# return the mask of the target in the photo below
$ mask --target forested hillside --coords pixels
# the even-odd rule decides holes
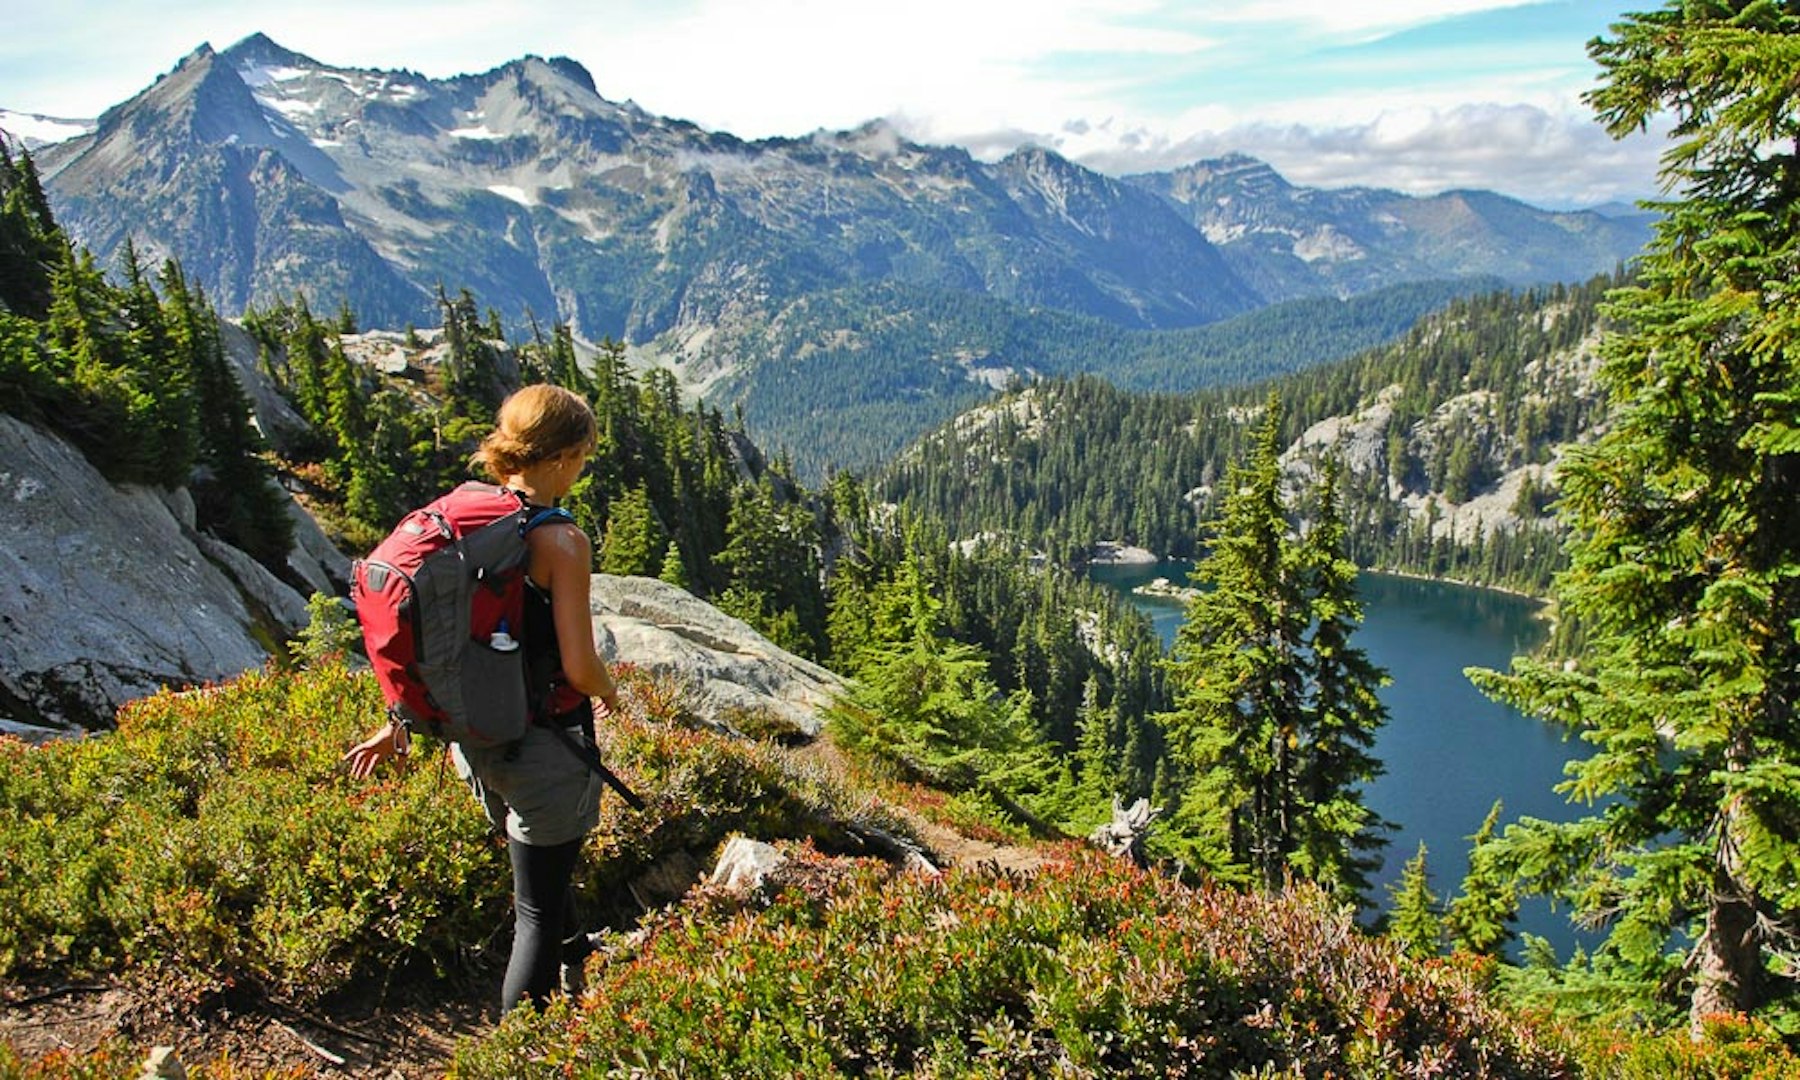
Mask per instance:
[[[772,358],[754,370],[726,378],[708,389],[709,400],[738,400],[762,444],[789,449],[801,475],[818,475],[828,468],[878,469],[917,436],[1006,386],[1042,377],[1073,378],[1088,373],[1129,391],[1174,391],[1247,383],[1317,366],[1397,338],[1420,317],[1456,298],[1498,287],[1495,278],[1398,285],[1346,299],[1319,297],[1283,303],[1211,325],[1176,330],[1132,330],[1100,318],[1013,303],[965,291],[935,290],[889,283],[805,296],[768,318],[722,327],[712,347]]]
[[[1300,479],[1333,454],[1342,460],[1344,509],[1351,553],[1359,563],[1541,590],[1556,563],[1559,538],[1544,513],[1555,493],[1548,465],[1561,445],[1587,437],[1602,411],[1591,377],[1600,301],[1615,279],[1602,278],[1581,286],[1486,294],[1457,301],[1413,327],[1401,340],[1342,361],[1259,383],[1181,395],[1131,395],[1097,379],[1049,380],[970,411],[911,448],[874,481],[879,495],[944,519],[956,536],[1004,532],[1076,565],[1096,540],[1120,540],[1172,558],[1196,555],[1200,525],[1216,510],[1216,486],[1229,463],[1241,459],[1267,393],[1274,389],[1289,407],[1281,428],[1288,469]]]

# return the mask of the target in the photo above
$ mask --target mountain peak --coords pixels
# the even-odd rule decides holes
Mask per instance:
[[[316,61],[282,46],[260,31],[249,35],[226,49],[223,54],[225,59],[238,68],[248,65],[279,67],[319,66]]]
[[[581,86],[598,97],[598,91],[591,74],[583,65],[571,58],[564,56],[553,56],[544,61],[552,70]]]

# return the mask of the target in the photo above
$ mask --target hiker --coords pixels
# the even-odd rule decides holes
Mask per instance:
[[[452,742],[450,750],[458,775],[467,781],[491,823],[506,836],[513,877],[515,934],[502,990],[503,1012],[529,1001],[541,1007],[558,985],[562,964],[580,965],[589,946],[574,922],[571,881],[585,835],[597,824],[601,777],[570,746],[573,738],[588,755],[594,755],[594,698],[611,714],[619,710],[615,684],[596,647],[589,611],[590,540],[565,514],[528,530],[522,633],[528,669],[548,677],[549,699],[538,708],[540,722],[526,727],[523,738],[506,745],[485,747]],[[596,444],[596,423],[587,402],[563,388],[539,384],[516,391],[500,407],[497,423],[472,460],[534,510],[551,507],[574,486]],[[393,719],[345,754],[351,775],[368,777],[383,760],[405,752],[409,732]]]

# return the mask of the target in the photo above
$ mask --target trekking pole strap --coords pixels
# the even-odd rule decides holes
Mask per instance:
[[[552,723],[547,725],[554,735],[581,761],[604,782],[622,797],[626,803],[634,809],[641,811],[646,808],[646,803],[600,760],[597,747],[585,746],[560,725]]]

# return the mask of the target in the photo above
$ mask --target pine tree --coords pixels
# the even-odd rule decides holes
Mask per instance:
[[[685,589],[689,587],[688,577],[678,544],[671,539],[666,546],[661,561],[658,575],[659,579],[669,584]]]
[[[1399,883],[1389,887],[1393,902],[1388,923],[1387,936],[1394,941],[1409,955],[1422,959],[1439,955],[1442,950],[1443,929],[1438,912],[1439,898],[1430,890],[1426,846],[1422,841],[1415,855],[1404,865]]]
[[[1482,955],[1499,956],[1512,936],[1512,928],[1517,921],[1519,904],[1517,885],[1493,843],[1503,803],[1496,800],[1477,833],[1471,836],[1470,868],[1463,881],[1460,895],[1450,902],[1443,921],[1445,930],[1458,949]]]
[[[660,569],[666,555],[663,533],[655,519],[646,488],[636,485],[614,502],[609,514],[598,558],[598,568],[602,573],[641,576]]]
[[[1387,677],[1350,641],[1361,615],[1354,588],[1355,568],[1345,555],[1346,530],[1337,509],[1338,467],[1328,462],[1313,508],[1314,522],[1304,537],[1294,537],[1282,491],[1280,398],[1270,395],[1246,463],[1231,469],[1209,556],[1197,566],[1193,578],[1203,585],[1176,637],[1169,668],[1177,701],[1163,720],[1187,784],[1170,829],[1194,843],[1187,856],[1230,875],[1242,874],[1273,891],[1293,872],[1355,902],[1363,903],[1385,825],[1363,806],[1360,788],[1382,771],[1370,749],[1387,713],[1376,693]]]
[[[0,145],[0,305],[24,317],[41,320],[47,316],[51,300],[51,278],[62,251],[68,243],[53,219],[28,151],[15,160],[4,145]]]
[[[989,675],[989,663],[979,648],[947,638],[942,627],[943,602],[928,593],[922,571],[909,560],[875,603],[885,612],[877,618],[882,640],[866,649],[856,670],[857,684],[830,712],[835,731],[846,746],[894,763],[911,775],[955,791],[977,790],[1010,802],[1030,797],[1049,784],[1054,768],[1049,749],[1032,731],[1027,697],[1003,697]]]
[[[162,305],[129,237],[122,252],[128,282],[120,297],[129,332],[129,364],[143,375],[140,383],[145,389],[145,421],[153,432],[154,475],[165,487],[185,486],[198,453],[199,417],[193,392],[193,357],[183,342],[178,344],[168,327]]]
[[[1295,583],[1281,485],[1279,400],[1272,397],[1254,436],[1251,458],[1228,473],[1222,515],[1214,525],[1212,550],[1192,574],[1204,591],[1192,601],[1174,642],[1169,667],[1176,707],[1163,719],[1187,782],[1170,825],[1196,844],[1186,855],[1227,875],[1245,874],[1268,890],[1281,888],[1295,843],[1296,761],[1306,710],[1301,655],[1308,608]]]
[[[1377,692],[1389,679],[1351,639],[1363,616],[1355,592],[1356,566],[1346,555],[1346,528],[1338,510],[1339,462],[1335,457],[1327,459],[1314,500],[1314,520],[1297,553],[1303,593],[1309,606],[1310,629],[1307,638],[1309,700],[1298,775],[1299,805],[1293,863],[1302,873],[1340,895],[1360,899],[1367,894],[1370,874],[1379,868],[1385,824],[1363,805],[1362,788],[1385,771],[1371,750],[1388,713]]]
[[[275,483],[272,469],[261,459],[262,440],[254,425],[252,408],[224,352],[217,317],[203,294],[190,286],[177,262],[168,260],[159,275],[170,337],[190,359],[196,412],[207,420],[199,428],[198,462],[203,468],[194,486],[197,515],[203,526],[272,567],[281,567],[291,546],[293,523],[286,510],[288,500]]]
[[[1511,858],[1537,887],[1578,898],[1578,913],[1611,917],[1604,960],[1637,970],[1646,988],[1679,973],[1695,1028],[1707,1014],[1751,1009],[1769,997],[1772,978],[1793,979],[1792,943],[1800,929],[1800,841],[1793,809],[1800,797],[1800,497],[1800,189],[1800,102],[1791,85],[1800,64],[1800,16],[1792,4],[1707,0],[1629,16],[1589,47],[1604,75],[1589,99],[1610,131],[1621,137],[1671,113],[1674,143],[1663,157],[1663,179],[1672,194],[1634,286],[1615,293],[1600,376],[1614,412],[1604,436],[1571,453],[1561,473],[1560,514],[1572,529],[1571,566],[1555,586],[1560,609],[1585,642],[1576,655],[1515,661],[1511,676],[1479,675],[1489,693],[1579,731],[1597,750],[1572,766],[1565,790],[1574,799],[1612,801],[1605,813],[1567,826],[1514,826],[1504,836]]]

